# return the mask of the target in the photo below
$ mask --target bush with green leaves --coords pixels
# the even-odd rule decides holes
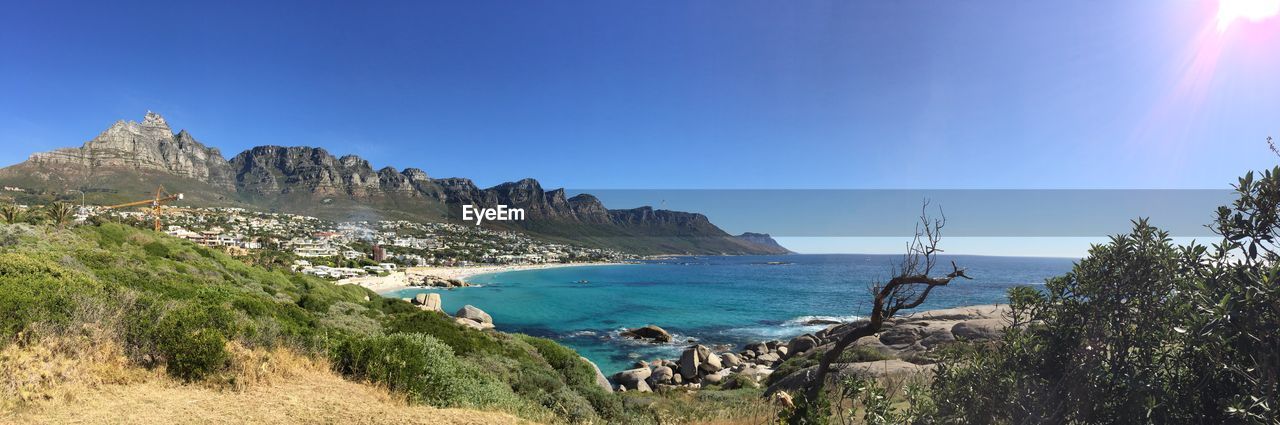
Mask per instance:
[[[930,394],[939,421],[969,423],[1277,423],[1280,385],[1280,284],[1277,239],[1280,234],[1280,167],[1255,178],[1251,172],[1236,184],[1237,201],[1218,210],[1216,221],[1209,226],[1223,239],[1212,246],[1173,246],[1168,234],[1139,219],[1130,234],[1113,237],[1108,244],[1097,246],[1066,275],[1049,280],[1043,295],[1020,289],[1010,293],[1012,323],[997,344],[954,347],[938,366]]]
[[[235,336],[234,321],[229,310],[217,305],[190,304],[169,313],[157,323],[154,332],[157,351],[165,360],[167,371],[170,375],[189,381],[202,379],[222,370],[226,367],[230,356],[225,348],[229,336]]]
[[[393,390],[405,392],[411,399],[437,406],[456,407],[478,407],[496,405],[516,405],[521,403],[510,388],[491,378],[481,371],[458,359],[451,348],[430,335],[397,333],[350,340],[338,348],[338,365],[343,372],[383,384]]]

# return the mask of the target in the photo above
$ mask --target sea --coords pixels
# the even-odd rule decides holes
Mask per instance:
[[[467,280],[477,286],[449,290],[409,288],[384,295],[406,298],[422,292],[440,292],[445,311],[452,312],[468,304],[489,312],[499,330],[550,338],[574,349],[597,364],[607,374],[630,368],[635,361],[678,357],[682,350],[694,342],[722,350],[737,350],[747,343],[778,339],[783,340],[827,327],[814,321],[852,321],[869,313],[871,304],[870,287],[889,278],[900,255],[833,254],[829,255],[741,256],[690,256],[641,261],[637,264],[602,265],[502,272],[475,276]],[[974,256],[939,256],[937,273],[949,273],[951,261],[966,269],[973,280],[959,280],[935,290],[919,310],[1005,302],[1008,289],[1018,286],[1042,287],[1046,279],[1069,272],[1076,259],[1059,258]],[[619,337],[621,331],[650,324],[659,326],[674,334],[673,343],[655,344]]]

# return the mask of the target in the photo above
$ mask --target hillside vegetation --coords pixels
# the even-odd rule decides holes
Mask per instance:
[[[70,226],[60,219],[41,220],[37,211],[27,211],[26,220],[42,224],[0,224],[0,422],[139,422],[291,422],[414,423],[426,414],[426,423],[509,423],[517,419],[547,423],[738,423],[774,413],[770,406],[759,404],[760,390],[715,391],[704,394],[615,394],[599,386],[595,368],[573,351],[545,338],[466,328],[442,313],[422,310],[403,300],[384,298],[360,286],[344,286],[286,271],[253,266],[215,250],[147,230],[109,221]]]
[[[253,350],[286,349],[333,365],[333,370],[352,380],[372,382],[403,395],[413,403],[502,411],[538,421],[623,421],[622,400],[597,386],[593,369],[572,351],[548,340],[521,335],[474,331],[458,326],[442,314],[422,311],[401,300],[387,299],[358,286],[343,286],[282,271],[252,267],[219,252],[155,233],[112,222],[61,230],[50,226],[0,225],[0,344],[18,354],[54,338],[95,335],[88,347],[117,346],[121,364],[165,373],[171,380],[222,388],[236,388],[243,377],[230,346]],[[55,371],[32,378],[6,374],[0,387],[5,409],[21,409],[26,402],[51,397],[41,390],[67,380]],[[16,359],[7,357],[1,360],[10,368]]]

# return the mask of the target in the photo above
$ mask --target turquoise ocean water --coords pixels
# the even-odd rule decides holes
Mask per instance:
[[[590,266],[507,272],[477,276],[468,280],[481,286],[450,290],[410,289],[385,294],[392,297],[410,297],[419,292],[439,291],[446,311],[451,313],[467,303],[491,313],[499,330],[552,338],[570,347],[597,363],[608,374],[627,368],[634,360],[677,357],[689,339],[728,350],[750,342],[788,338],[823,328],[803,324],[813,318],[853,319],[870,310],[869,285],[886,278],[897,255],[789,255],[785,256],[682,257],[630,265]],[[1073,259],[1015,257],[951,256],[939,258],[948,273],[951,259],[968,270],[973,279],[935,290],[920,310],[1002,302],[1010,286],[1043,284],[1045,279],[1069,271]],[[619,330],[648,324],[658,325],[676,335],[675,343],[654,345],[617,337]]]

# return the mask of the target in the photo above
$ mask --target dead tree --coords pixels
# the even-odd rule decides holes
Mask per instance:
[[[939,207],[939,218],[933,220],[928,213],[929,202],[925,201],[922,206],[920,218],[913,240],[908,244],[907,252],[894,268],[893,277],[886,282],[872,286],[873,308],[868,321],[840,338],[831,349],[823,354],[814,376],[806,387],[803,409],[814,409],[822,407],[817,405],[832,363],[838,359],[847,347],[860,338],[873,335],[881,330],[884,322],[892,318],[900,311],[914,308],[922,304],[934,288],[947,285],[956,278],[971,279],[965,273],[965,269],[958,267],[952,260],[950,273],[940,276],[933,276],[938,253],[943,252],[938,247],[942,230],[946,223],[946,218]],[[792,417],[798,420],[809,415],[799,414]]]

